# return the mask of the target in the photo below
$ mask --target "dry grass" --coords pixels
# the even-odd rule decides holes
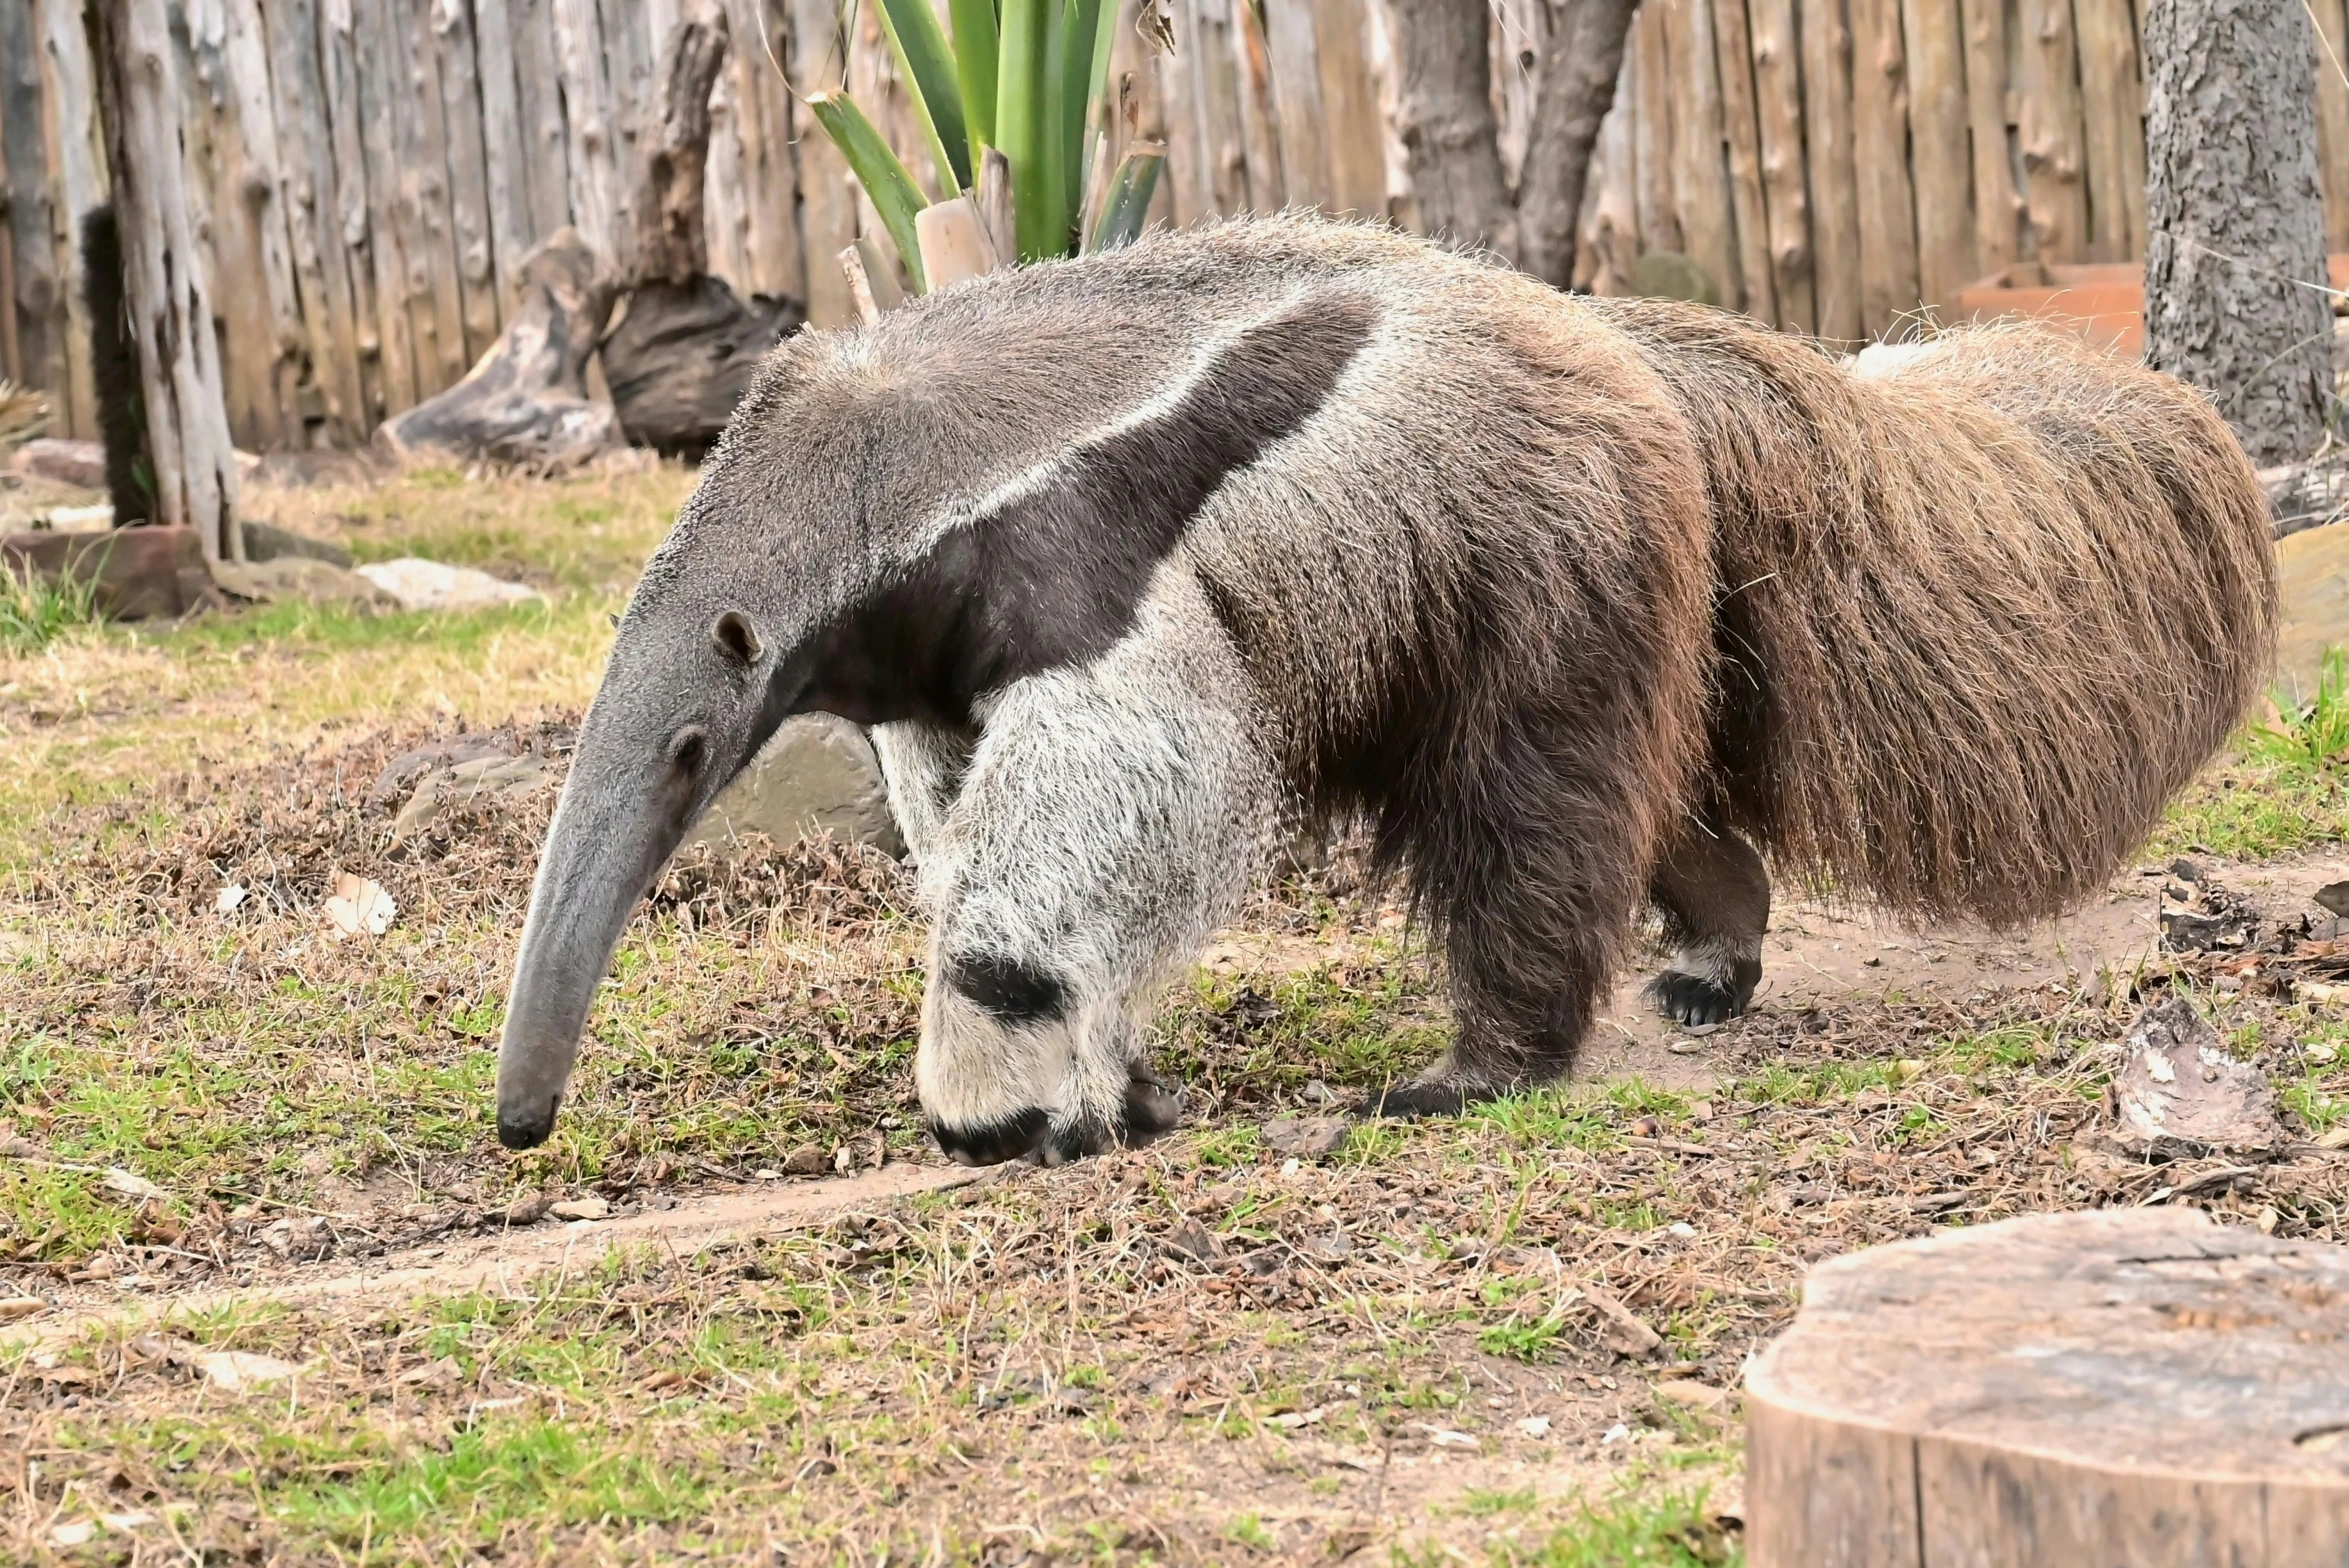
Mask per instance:
[[[214,1308],[0,1351],[0,1552],[14,1560],[1028,1562],[1310,1562],[1721,1563],[1736,1557],[1734,1388],[1743,1356],[1791,1312],[1805,1262],[1858,1245],[2037,1210],[2186,1201],[2283,1233],[2342,1239],[2349,1161],[2314,1152],[2269,1164],[2134,1165],[2099,1151],[2104,1085],[2132,1003],[2051,991],[1753,1017],[1705,1041],[1724,1083],[1704,1096],[1617,1082],[1510,1100],[1458,1122],[1359,1126],[1329,1158],[1291,1160],[1265,1144],[1264,1123],[1415,1072],[1444,1042],[1440,977],[1344,857],[1335,870],[1265,889],[1246,923],[1294,961],[1204,971],[1172,1000],[1159,1057],[1193,1086],[1187,1126],[1156,1147],[684,1255],[648,1252],[500,1290],[396,1305]],[[164,631],[79,633],[0,674],[0,1283],[73,1304],[161,1308],[193,1290],[273,1282],[501,1227],[517,1194],[602,1195],[622,1215],[757,1178],[795,1153],[928,1160],[909,1085],[921,942],[898,867],[871,852],[821,845],[680,864],[625,941],[556,1144],[519,1158],[496,1150],[489,1121],[490,1049],[547,793],[454,815],[417,847],[393,846],[371,785],[392,757],[464,721],[560,759],[617,597],[593,562],[558,569],[551,613],[365,622],[270,613]],[[569,506],[620,507],[633,551],[650,545],[660,475],[562,486],[394,487],[292,517],[396,553],[420,533],[549,561],[581,545]],[[2349,1025],[2339,1013],[2226,990],[2224,966],[2188,964],[2161,983],[2196,987],[2310,1137],[2349,1120]],[[380,939],[325,936],[318,902],[343,871],[379,880],[401,911]],[[222,1348],[276,1356],[303,1370],[244,1395],[205,1380],[198,1354]],[[1661,1336],[1645,1357],[1612,1346],[1602,1291]],[[144,1202],[107,1189],[108,1165],[163,1189]],[[383,509],[362,529],[330,520],[359,504]]]

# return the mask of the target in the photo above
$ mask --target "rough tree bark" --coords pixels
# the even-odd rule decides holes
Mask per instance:
[[[1401,88],[1397,124],[1411,165],[1423,219],[1429,231],[1488,244],[1548,283],[1563,288],[1574,274],[1575,237],[1591,155],[1612,103],[1637,0],[1570,0],[1547,42],[1539,68],[1533,123],[1514,205],[1503,184],[1490,99],[1489,46],[1491,0],[1393,0]]]
[[[1491,95],[1488,36],[1492,0],[1390,0],[1390,9],[1403,47],[1399,50],[1396,119],[1422,222],[1428,234],[1516,257],[1515,215],[1504,180]]]
[[[686,14],[664,46],[657,120],[646,128],[647,153],[638,189],[635,264],[622,312],[602,345],[603,365],[621,425],[630,442],[667,453],[697,459],[713,445],[769,347],[806,318],[796,303],[759,295],[746,303],[722,280],[708,274],[703,177],[711,128],[710,94],[730,44],[726,14],[712,4]]]
[[[2145,325],[2147,362],[2211,393],[2257,465],[2278,465],[2309,456],[2323,435],[2331,401],[2330,341],[2322,199],[2317,166],[2312,29],[2306,7],[2269,0],[2149,0],[2142,15],[2148,82]]]
[[[183,175],[180,133],[181,91],[173,65],[175,50],[164,0],[103,0],[96,6],[103,104],[122,251],[124,290],[140,364],[141,396],[156,487],[156,522],[194,527],[207,559],[242,558],[241,532],[234,523],[238,481],[210,297],[204,282]]]

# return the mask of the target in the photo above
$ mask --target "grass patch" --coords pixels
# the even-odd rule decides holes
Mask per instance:
[[[0,650],[24,653],[40,651],[75,629],[104,624],[104,618],[98,607],[95,575],[85,580],[63,572],[55,582],[44,577],[29,564],[0,560]]]

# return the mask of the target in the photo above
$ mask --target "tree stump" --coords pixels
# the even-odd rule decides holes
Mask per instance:
[[[566,226],[522,262],[519,302],[499,339],[462,381],[383,423],[378,439],[398,456],[437,451],[552,471],[585,462],[618,442],[613,408],[588,398],[585,371],[612,309],[613,291],[578,232]]]
[[[2349,1563],[2349,1250],[2217,1225],[2197,1210],[2143,1209],[2030,1217],[1872,1249],[1822,1263],[1810,1275],[1800,1316],[1748,1372],[1748,1546],[1752,1568],[2107,1568],[2280,1568]]]

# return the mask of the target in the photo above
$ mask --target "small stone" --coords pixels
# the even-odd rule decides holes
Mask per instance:
[[[1307,1080],[1301,1092],[1301,1097],[1309,1104],[1334,1104],[1341,1098],[1328,1084],[1316,1077]]]
[[[224,916],[232,914],[243,905],[247,897],[247,889],[241,885],[231,883],[220,888],[215,898],[215,913]]]
[[[465,611],[509,605],[544,598],[538,591],[521,584],[504,581],[481,571],[413,557],[357,566],[356,574],[392,597],[404,611]]]
[[[1519,1420],[1515,1423],[1518,1430],[1528,1437],[1541,1437],[1547,1435],[1551,1428],[1550,1418],[1543,1416],[1530,1416]]]
[[[1583,1294],[1601,1317],[1600,1342],[1607,1348],[1623,1356],[1638,1358],[1653,1354],[1663,1343],[1662,1336],[1632,1312],[1610,1291],[1601,1286],[1591,1285],[1583,1287]]]
[[[37,1296],[0,1297],[0,1322],[12,1322],[45,1309],[49,1303]]]
[[[2161,1158],[2228,1152],[2257,1153],[2272,1150],[2285,1139],[2272,1088],[2258,1067],[2232,1059],[2217,1033],[2184,998],[2171,998],[2140,1013],[2126,1037],[2127,1057],[2114,1085],[2119,1127],[2115,1138],[2126,1148]]]
[[[610,1213],[610,1202],[600,1197],[586,1197],[552,1203],[547,1212],[555,1218],[568,1221],[595,1221],[605,1219]]]
[[[1727,1409],[1732,1395],[1726,1390],[1688,1378],[1672,1378],[1659,1381],[1652,1389],[1658,1400],[1688,1408],[1719,1414]]]
[[[1278,1118],[1263,1125],[1260,1134],[1266,1146],[1274,1152],[1304,1158],[1320,1158],[1337,1150],[1347,1140],[1352,1125],[1342,1117],[1306,1117],[1302,1118]]]
[[[1221,1250],[1213,1235],[1195,1220],[1186,1220],[1166,1237],[1164,1244],[1169,1251],[1202,1262],[1212,1261],[1220,1256]]]
[[[844,1143],[835,1150],[832,1159],[832,1167],[836,1173],[845,1175],[854,1171],[857,1167],[857,1160],[854,1150],[848,1145]]]
[[[778,1169],[761,1167],[753,1172],[753,1179],[763,1181],[771,1181],[783,1179],[784,1173]]]
[[[784,1159],[782,1173],[787,1175],[806,1176],[822,1174],[831,1164],[831,1158],[820,1146],[810,1143],[795,1148]]]
[[[546,1215],[552,1207],[552,1199],[545,1193],[524,1194],[513,1200],[504,1211],[503,1219],[507,1225],[518,1227],[533,1224]]]
[[[279,1220],[261,1232],[259,1238],[263,1245],[283,1259],[298,1262],[323,1257],[332,1249],[334,1237],[331,1225],[323,1216],[290,1216]]]
[[[301,1370],[296,1364],[262,1354],[239,1351],[191,1352],[186,1359],[207,1381],[229,1392],[238,1392],[293,1376]]]
[[[1334,1263],[1352,1255],[1356,1247],[1349,1236],[1340,1231],[1327,1235],[1310,1238],[1303,1245],[1302,1249],[1306,1255],[1319,1261]]]
[[[108,1167],[100,1184],[106,1191],[116,1196],[139,1202],[166,1197],[164,1189],[144,1178],[118,1167]]]

